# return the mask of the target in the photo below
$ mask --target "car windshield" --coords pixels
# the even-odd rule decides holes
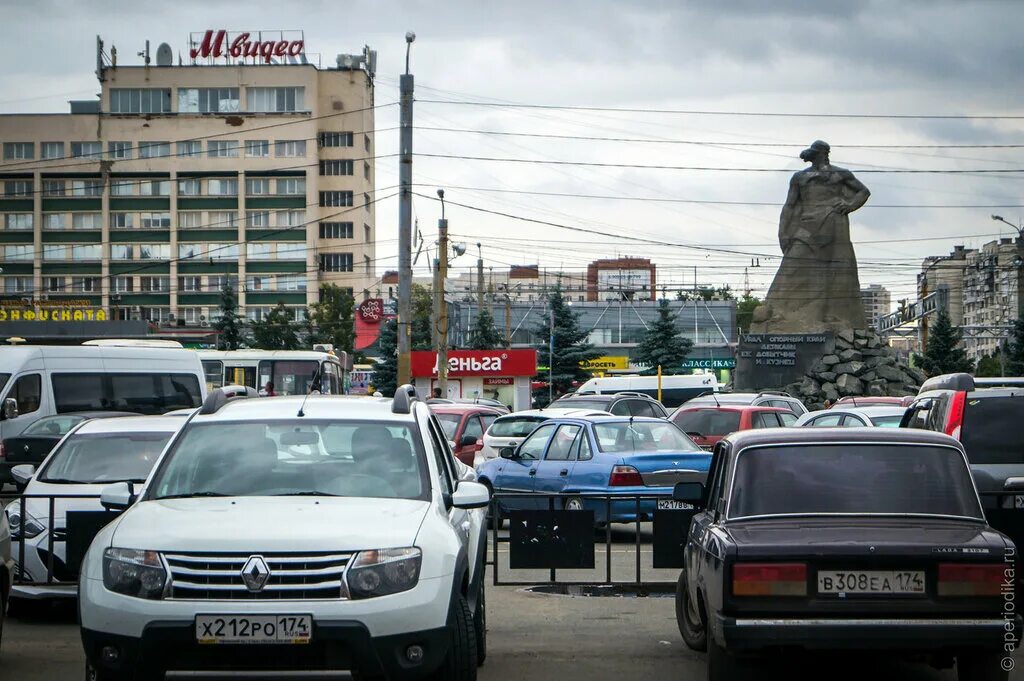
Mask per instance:
[[[117,432],[111,433],[75,434],[54,452],[49,462],[38,478],[42,482],[92,484],[127,480],[144,482],[172,433],[168,432]]]
[[[505,437],[516,438],[525,437],[531,433],[539,424],[546,419],[543,417],[513,417],[511,418],[497,419],[489,429],[487,435],[494,437]]]
[[[700,451],[699,447],[690,440],[674,425],[668,422],[640,421],[625,422],[602,423],[594,425],[594,431],[601,451],[607,452],[656,451],[661,452]]]
[[[785,514],[934,514],[978,518],[983,518],[968,467],[960,452],[952,447],[883,444],[752,447],[742,451],[737,459],[729,513],[729,518]]]
[[[1021,438],[1019,429],[1024,421],[1024,395],[976,398],[967,395],[961,435],[961,439],[971,463],[984,464],[1017,464],[1024,463],[1024,442]]]
[[[877,427],[889,427],[894,428],[899,427],[902,419],[902,414],[896,414],[898,415],[880,416],[876,416],[870,417],[871,422]]]
[[[60,437],[66,434],[76,425],[86,419],[85,417],[73,415],[60,415],[40,419],[29,426],[22,432],[22,436],[51,436]]]
[[[603,400],[590,400],[582,398],[574,398],[570,399],[565,399],[557,400],[549,406],[556,408],[583,409],[590,409],[600,411],[607,411],[609,405],[609,401]]]
[[[10,378],[11,374],[5,373],[0,373],[0,390],[3,389]]]
[[[304,419],[300,422],[222,422],[190,425],[153,478],[151,498],[202,496],[332,496],[423,499],[429,490],[423,452],[410,427],[404,423],[372,421],[318,421]]]
[[[710,409],[702,409],[690,411],[679,411],[672,417],[672,421],[682,430],[688,433],[698,433],[703,436],[724,436],[739,430],[741,413],[737,411],[729,411]]]
[[[458,425],[461,419],[461,414],[435,414],[439,421],[446,437],[449,440],[454,440]]]

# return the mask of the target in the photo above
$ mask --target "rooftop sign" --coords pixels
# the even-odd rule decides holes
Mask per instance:
[[[207,30],[203,33],[195,32],[190,34],[190,57],[194,65],[200,59],[212,60],[223,58],[228,60],[237,59],[247,59],[260,60],[269,64],[275,58],[299,57],[305,54],[304,34],[300,31],[229,32],[221,28],[220,30]]]

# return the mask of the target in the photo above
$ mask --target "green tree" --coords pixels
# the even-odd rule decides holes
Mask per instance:
[[[291,311],[286,308],[283,303],[279,303],[260,321],[251,324],[253,343],[256,348],[267,350],[298,350],[301,346],[298,331],[302,324],[296,322]]]
[[[574,381],[584,381],[591,377],[588,372],[580,368],[580,362],[596,359],[602,354],[588,342],[588,332],[579,328],[578,316],[565,301],[560,286],[556,286],[548,297],[548,317],[536,327],[535,332],[540,341],[537,346],[539,365],[551,367],[550,377],[553,387],[553,394],[557,397],[571,390]],[[548,389],[538,391],[535,395],[537,401],[542,407],[548,403]],[[538,375],[538,380],[549,381],[549,373]],[[551,315],[554,322],[552,330]],[[553,355],[550,350],[553,346]]]
[[[761,303],[760,299],[749,295],[745,295],[737,302],[736,315],[736,322],[738,333],[748,333],[751,325],[754,312]]]
[[[986,355],[979,359],[975,374],[978,377],[998,377],[1002,375],[1002,365],[999,350],[991,356]]]
[[[347,290],[333,284],[327,284],[320,288],[320,302],[312,304],[309,318],[313,328],[310,343],[328,343],[333,345],[337,351],[353,352],[355,336],[353,312],[354,308],[354,300]]]
[[[503,335],[500,333],[495,325],[493,315],[484,307],[478,314],[470,331],[468,349],[488,349],[504,347],[505,340]]]
[[[244,325],[244,319],[238,312],[238,301],[236,293],[230,285],[226,285],[221,291],[220,310],[220,316],[212,327],[219,332],[217,343],[218,350],[236,350],[243,346],[245,338]]]
[[[973,362],[967,358],[965,350],[960,346],[962,339],[962,334],[959,328],[953,326],[947,311],[942,308],[931,325],[928,343],[923,355],[918,358],[918,366],[929,376],[958,372],[971,372],[975,369]]]
[[[431,324],[433,309],[433,297],[430,289],[418,284],[413,284],[411,294],[411,312],[412,316],[411,325],[411,348],[417,350],[426,350],[433,349],[433,338]]]
[[[379,348],[381,360],[375,365],[372,383],[373,390],[379,391],[386,396],[393,396],[397,388],[398,368],[397,337],[397,321],[391,318],[382,324],[379,339]]]
[[[679,335],[676,326],[676,315],[672,313],[668,301],[662,298],[658,308],[659,317],[647,330],[642,340],[637,346],[634,359],[640,364],[645,364],[649,367],[644,373],[652,374],[657,372],[657,366],[661,365],[663,374],[676,374],[682,372],[682,363],[692,347],[693,342]]]
[[[1016,319],[1014,323],[1010,336],[1005,345],[1005,367],[1007,375],[1012,376],[1024,376],[1024,319]]]

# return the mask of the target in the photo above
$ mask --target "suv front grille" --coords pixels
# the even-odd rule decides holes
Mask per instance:
[[[676,484],[682,482],[699,482],[703,483],[706,481],[707,473],[693,470],[673,469],[674,470],[663,470],[646,473],[642,473],[641,476],[645,486],[652,487],[672,487]]]
[[[311,553],[255,553],[211,553],[165,554],[171,581],[169,598],[179,600],[302,600],[342,598],[347,592],[343,581],[346,567],[354,554],[335,552]],[[243,581],[242,571],[251,556],[261,556],[270,571],[264,588],[252,592]]]

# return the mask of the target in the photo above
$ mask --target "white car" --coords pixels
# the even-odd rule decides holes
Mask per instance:
[[[2,641],[3,626],[13,584],[15,568],[11,547],[11,537],[6,515],[0,514],[0,641]]]
[[[100,498],[103,489],[116,481],[129,481],[141,487],[173,433],[181,426],[181,421],[160,416],[131,416],[85,421],[69,431],[42,463],[37,472],[32,465],[19,465],[11,470],[17,481],[26,481],[25,498],[9,504],[4,511],[15,537],[14,558],[20,561],[22,534],[24,538],[24,562],[11,596],[17,599],[75,597],[77,592],[77,573],[67,551],[69,540],[68,513],[92,512],[96,515],[103,514]],[[87,520],[82,531],[89,532]],[[58,498],[73,495],[77,498]]]
[[[541,423],[551,418],[568,417],[605,416],[608,412],[590,409],[549,408],[520,411],[497,418],[484,434],[483,445],[474,458],[474,468],[488,460],[498,458],[501,449],[507,447],[514,448]]]
[[[126,484],[113,485],[103,493],[106,507],[128,509],[98,533],[82,563],[79,607],[88,678],[104,680],[180,676],[330,677],[348,672],[360,677],[473,680],[485,654],[484,565],[487,488],[477,482],[461,481],[439,424],[411,386],[402,386],[393,399],[323,396],[242,399],[223,389],[215,391],[172,440],[136,502]],[[309,445],[308,456],[296,457],[280,448]]]
[[[797,421],[795,427],[811,426],[816,427],[898,427],[907,409],[899,405],[892,406],[882,405],[855,407],[846,407],[841,405],[829,409],[805,413]]]

